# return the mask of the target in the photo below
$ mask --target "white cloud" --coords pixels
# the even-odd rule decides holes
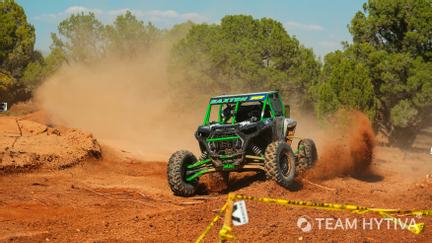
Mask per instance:
[[[97,15],[102,13],[102,11],[98,9],[91,9],[81,6],[72,6],[68,8],[63,12],[59,13],[61,15],[65,15],[78,14],[83,12],[86,13],[92,12],[96,14]]]
[[[179,15],[176,11],[172,10],[161,11],[159,10],[148,11],[148,15],[155,17],[160,17],[175,18],[179,17]]]
[[[208,18],[198,13],[191,12],[187,13],[179,13],[173,10],[159,11],[161,10],[154,10],[148,12],[144,14],[144,16],[148,16],[149,18],[154,20],[167,19],[176,19],[184,21],[185,20],[190,20],[196,22],[204,22],[208,20]]]
[[[56,13],[52,13],[44,14],[37,16],[33,17],[33,19],[38,20],[60,20],[66,18],[71,15],[74,14],[83,13],[81,12],[87,13],[92,12],[96,15],[100,15],[103,14],[103,11],[99,9],[92,9],[82,6],[71,6],[64,10],[64,11]]]
[[[33,18],[36,20],[59,21],[68,17],[73,14],[77,14],[82,12],[87,13],[92,12],[104,22],[109,22],[113,20],[116,16],[123,14],[129,11],[136,16],[141,19],[146,21],[159,22],[164,25],[171,24],[183,21],[189,20],[200,23],[210,20],[205,16],[195,12],[180,13],[174,10],[153,10],[149,11],[137,10],[133,10],[128,8],[105,10],[88,8],[84,6],[71,6],[61,12],[55,13],[51,13],[40,15]]]
[[[317,24],[307,24],[293,21],[289,21],[285,23],[285,25],[289,30],[292,29],[296,29],[312,31],[323,31],[324,29],[325,28]]]
[[[106,14],[113,16],[116,16],[124,14],[128,11],[132,12],[137,16],[139,16],[139,14],[134,13],[137,11],[134,11],[128,8],[124,8],[122,9],[118,9],[110,10],[106,11]]]

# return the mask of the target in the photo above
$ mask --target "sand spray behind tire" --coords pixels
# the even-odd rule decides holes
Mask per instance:
[[[314,168],[305,175],[307,178],[324,180],[340,176],[362,176],[370,173],[370,167],[373,157],[375,142],[375,135],[370,121],[366,115],[357,111],[339,111],[330,119],[331,127],[325,132],[326,136],[322,140],[319,152],[319,158]]]

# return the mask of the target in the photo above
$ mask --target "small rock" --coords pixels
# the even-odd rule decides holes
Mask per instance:
[[[303,236],[301,236],[297,238],[299,239],[297,240],[302,241],[303,240]]]

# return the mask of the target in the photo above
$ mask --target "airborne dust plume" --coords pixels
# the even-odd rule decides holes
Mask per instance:
[[[370,166],[373,160],[375,143],[375,135],[370,121],[366,115],[357,111],[338,111],[330,121],[332,125],[328,127],[326,131],[320,135],[319,143],[320,142],[318,150],[319,158],[312,170],[307,172],[306,177],[317,179],[330,179],[339,176],[364,176],[370,173]]]
[[[98,63],[86,65],[76,64],[65,66],[42,84],[36,94],[36,101],[50,116],[53,123],[70,127],[79,128],[93,133],[101,142],[121,149],[147,160],[166,160],[170,153],[177,149],[189,149],[193,151],[197,147],[195,143],[193,133],[202,118],[205,108],[205,101],[198,99],[185,105],[186,99],[179,94],[178,86],[174,83],[170,83],[167,70],[168,64],[168,52],[162,47],[161,49],[133,59],[106,58]],[[187,92],[189,100],[194,96],[194,88],[189,86]]]

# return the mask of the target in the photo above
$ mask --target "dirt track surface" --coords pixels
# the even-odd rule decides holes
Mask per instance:
[[[123,242],[127,241],[146,242],[190,242],[196,239],[226,200],[226,193],[206,192],[191,198],[174,197],[166,184],[166,162],[147,162],[134,160],[129,154],[104,147],[102,160],[88,159],[74,167],[60,170],[37,170],[30,173],[17,173],[0,175],[0,241],[35,242]],[[232,175],[231,184],[227,191],[249,195],[326,202],[357,204],[370,207],[413,209],[432,209],[432,180],[425,177],[432,172],[432,157],[427,154],[406,153],[390,148],[378,147],[373,164],[373,174],[360,178],[347,177],[315,182],[327,188],[299,181],[296,188],[291,191],[282,188],[272,181],[265,181],[253,174]],[[426,231],[420,235],[415,235],[406,230],[397,229],[363,230],[323,230],[315,229],[310,233],[304,233],[296,226],[298,216],[321,217],[370,219],[374,214],[357,215],[342,212],[295,208],[254,202],[247,202],[250,224],[233,228],[238,242],[316,242],[320,241],[363,242],[403,241],[408,242],[429,242],[432,238],[432,218],[423,217],[417,220],[426,224]],[[221,225],[219,221],[204,242],[217,242],[217,233]]]

